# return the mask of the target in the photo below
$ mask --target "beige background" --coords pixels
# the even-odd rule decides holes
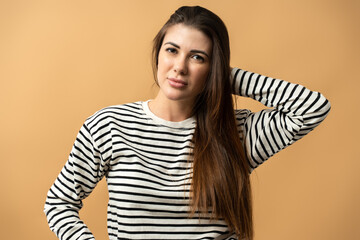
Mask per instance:
[[[332,111],[326,120],[313,132],[293,146],[278,154],[262,166],[252,175],[254,196],[256,240],[270,239],[283,240],[319,240],[360,239],[360,188],[359,125],[359,119],[360,11],[359,0],[260,0],[228,1],[130,0],[126,1],[114,0],[101,1],[85,0],[75,1],[0,0],[0,137],[1,158],[0,239],[57,239],[48,228],[43,210],[46,193],[67,159],[76,135],[84,120],[96,111],[105,106],[152,98],[157,90],[153,83],[150,62],[151,42],[157,31],[178,6],[200,4],[216,12],[226,23],[230,32],[232,55],[231,65],[248,70],[302,84],[314,90],[322,92],[332,102]],[[106,214],[107,194],[105,181],[102,181],[85,203],[81,216],[98,239],[107,239]],[[239,107],[259,109],[260,105],[249,100],[239,99]]]

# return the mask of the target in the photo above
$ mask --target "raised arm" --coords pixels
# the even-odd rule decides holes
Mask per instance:
[[[72,149],[68,160],[54,183],[49,190],[46,201],[44,210],[51,230],[56,234],[59,239],[69,240],[74,239],[95,239],[90,231],[84,223],[79,219],[79,211],[82,207],[82,200],[88,196],[96,185],[102,178],[105,174],[108,168],[106,163],[102,158],[100,152],[95,145],[95,143],[88,127],[84,124],[80,130]]]
[[[233,93],[242,96],[251,98],[260,102],[270,108],[254,113],[247,110],[239,110],[237,113],[237,119],[240,125],[239,129],[244,140],[245,149],[249,160],[251,171],[273,155],[301,138],[311,131],[322,122],[330,111],[330,103],[321,93],[312,91],[298,84],[294,84],[281,80],[268,77],[236,68],[233,68],[231,74]]]

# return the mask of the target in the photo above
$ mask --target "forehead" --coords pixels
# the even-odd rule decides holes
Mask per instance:
[[[202,32],[193,27],[182,24],[177,24],[168,28],[164,37],[163,45],[167,43],[167,42],[171,42],[177,44],[181,49],[186,50],[191,50],[195,49],[204,51],[211,54],[212,44],[212,40],[208,37]]]

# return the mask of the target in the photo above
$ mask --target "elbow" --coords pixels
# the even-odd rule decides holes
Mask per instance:
[[[321,112],[324,117],[325,118],[329,113],[331,109],[331,104],[329,100],[323,95],[320,92],[319,95],[320,93],[321,102],[323,102],[323,103],[319,108],[319,112]]]
[[[323,121],[328,115],[331,109],[331,104],[329,100],[320,93],[318,93],[319,95],[317,100],[311,111],[310,111],[305,114],[303,119],[305,123],[305,125],[313,125],[313,124],[317,125]]]

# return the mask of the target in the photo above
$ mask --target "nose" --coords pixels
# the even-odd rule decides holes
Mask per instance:
[[[176,59],[175,63],[174,64],[174,71],[179,74],[182,75],[183,75],[187,74],[188,70],[188,66],[186,65],[188,65],[186,57],[180,56],[179,55]]]

